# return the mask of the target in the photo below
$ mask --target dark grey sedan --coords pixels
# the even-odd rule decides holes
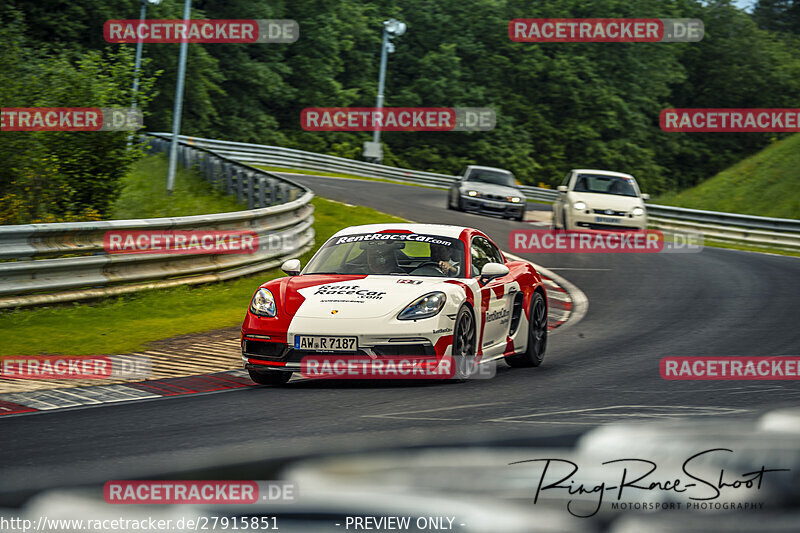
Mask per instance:
[[[448,197],[448,208],[464,211],[481,212],[518,220],[524,220],[526,205],[526,198],[520,190],[512,173],[504,169],[480,166],[468,166],[453,183],[450,189]]]

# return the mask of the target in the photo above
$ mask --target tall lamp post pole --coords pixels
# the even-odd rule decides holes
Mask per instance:
[[[137,96],[138,92],[141,62],[143,47],[143,41],[140,36],[137,40],[137,44],[135,56],[134,77],[132,88],[132,100],[131,107],[134,111],[137,107]],[[141,0],[140,17],[139,16],[140,24],[143,24],[146,19],[146,9],[148,3],[155,5],[160,4],[162,0]],[[129,148],[131,146],[133,138],[133,132],[128,137],[127,143]]]
[[[178,73],[173,113],[172,142],[171,142],[167,182],[167,192],[171,195],[173,188],[177,162],[178,140],[180,129],[185,77],[188,43],[186,39],[182,39],[180,46]],[[185,25],[188,27],[190,18],[191,0],[185,0],[183,17]]]
[[[386,70],[388,54],[394,52],[395,48],[391,40],[404,34],[407,28],[406,24],[393,18],[383,22],[381,57],[376,108],[379,109],[383,108]],[[376,126],[373,136],[372,142],[365,142],[363,152],[364,157],[372,160],[377,163],[381,162],[383,158],[382,147],[380,143],[380,136],[381,130],[379,126]]]

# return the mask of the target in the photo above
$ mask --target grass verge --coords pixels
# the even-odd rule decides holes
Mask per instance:
[[[653,203],[670,205],[689,208],[793,219],[800,218],[800,138],[800,134],[796,134],[772,144],[754,155],[745,159],[696,186],[681,192],[665,194],[654,199]]]
[[[157,154],[137,161],[122,182],[122,191],[112,210],[111,219],[156,218],[178,216],[185,216],[238,211],[247,208],[237,202],[235,198],[215,189],[195,173],[181,168],[177,170],[172,195],[166,195],[167,158],[165,154]]]

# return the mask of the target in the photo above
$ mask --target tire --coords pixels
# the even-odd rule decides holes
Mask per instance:
[[[515,217],[513,217],[513,220],[520,221],[524,221],[526,212],[523,210],[521,214]]]
[[[249,369],[248,371],[251,379],[256,383],[262,385],[282,385],[287,383],[290,379],[292,375],[292,372],[278,371],[261,371]]]
[[[460,211],[464,211],[464,207],[460,195],[457,198],[457,205],[456,210]]]
[[[447,201],[447,209],[449,210],[453,210],[454,208],[452,204],[452,195],[449,191]]]
[[[463,370],[466,366],[466,362],[467,358],[474,358],[476,353],[477,336],[474,316],[467,305],[462,305],[456,317],[453,336],[452,355],[453,360],[456,367],[453,378],[459,381],[463,381],[467,376]]]
[[[547,310],[543,296],[539,292],[535,292],[532,299],[531,305],[527,347],[525,352],[521,354],[517,354],[506,358],[506,362],[512,367],[518,368],[533,367],[539,367],[543,361],[546,349],[548,329],[547,328]]]

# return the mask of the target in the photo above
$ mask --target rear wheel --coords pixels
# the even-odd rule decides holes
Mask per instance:
[[[288,382],[292,376],[292,372],[278,371],[271,371],[267,370],[263,371],[249,369],[248,371],[251,379],[257,384],[266,385],[282,385]]]
[[[521,354],[517,354],[506,358],[506,362],[512,367],[537,367],[541,365],[546,351],[548,329],[547,328],[547,312],[545,302],[543,297],[539,292],[535,292],[532,299],[529,318],[528,339],[527,347],[525,352]]]

